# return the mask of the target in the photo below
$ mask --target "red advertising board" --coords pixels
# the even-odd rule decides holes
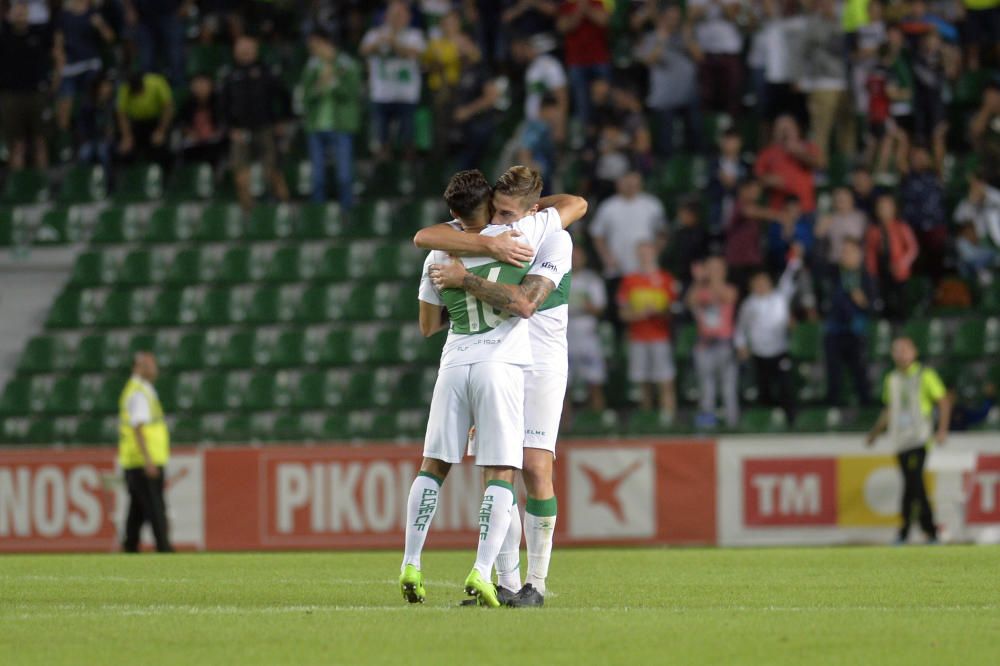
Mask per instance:
[[[969,525],[992,524],[1000,523],[1000,455],[980,455],[976,467],[970,478],[970,496],[966,514],[966,520]]]
[[[407,492],[420,463],[419,447],[370,445],[365,447],[337,446],[198,449],[175,454],[167,479],[172,532],[179,547],[215,550],[398,548],[402,542]],[[710,441],[664,443],[636,440],[561,444],[556,466],[556,487],[559,503],[557,538],[560,544],[710,544],[716,542],[715,444]],[[0,453],[0,551],[107,550],[114,547],[125,498],[121,486],[103,489],[116,479],[112,450],[63,451],[39,450]],[[445,483],[427,547],[470,547],[475,544],[481,486],[478,470],[470,464],[455,466]]]
[[[812,526],[835,525],[837,520],[836,487],[836,460],[832,458],[749,459],[743,461],[744,522],[749,526],[779,526],[783,525]]]

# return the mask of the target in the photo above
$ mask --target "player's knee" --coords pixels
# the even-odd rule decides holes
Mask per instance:
[[[443,480],[446,477],[450,470],[451,464],[443,461],[431,458],[424,458],[423,462],[421,466],[421,471],[431,474]]]
[[[551,494],[552,482],[552,457],[546,454],[535,456],[526,456],[522,472],[528,494],[534,497],[546,497]]]

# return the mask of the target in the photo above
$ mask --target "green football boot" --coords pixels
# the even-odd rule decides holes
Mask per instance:
[[[483,579],[479,572],[473,569],[465,581],[464,585],[466,593],[477,598],[480,605],[495,608],[501,605],[497,597],[496,587],[491,581]]]
[[[410,603],[423,603],[426,596],[426,592],[423,584],[421,571],[412,565],[406,565],[400,576],[399,581],[400,589],[404,599]]]

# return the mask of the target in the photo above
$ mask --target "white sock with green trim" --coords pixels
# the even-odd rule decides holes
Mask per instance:
[[[491,480],[486,486],[480,511],[480,536],[475,567],[484,580],[489,580],[509,527],[514,503],[514,490],[512,484],[497,480]]]
[[[421,553],[425,543],[426,537],[437,508],[441,486],[444,481],[427,472],[419,472],[417,476],[412,483],[407,502],[407,515],[404,556],[401,571],[409,564],[421,569]]]
[[[522,532],[520,513],[515,500],[511,510],[511,521],[496,561],[497,583],[498,585],[516,593],[521,588],[520,567],[520,547]]]
[[[526,578],[526,584],[530,584],[544,596],[546,587],[545,582],[547,577],[553,544],[553,536],[556,523],[557,501],[554,497],[544,500],[538,500],[530,497],[527,499],[524,525],[528,559]]]

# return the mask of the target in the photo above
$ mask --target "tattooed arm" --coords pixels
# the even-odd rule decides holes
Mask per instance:
[[[454,261],[448,264],[436,264],[430,267],[430,277],[438,289],[457,288],[464,290],[484,303],[504,312],[523,318],[530,318],[555,288],[555,284],[549,279],[539,275],[528,275],[517,285],[494,283],[468,272],[460,261]]]

